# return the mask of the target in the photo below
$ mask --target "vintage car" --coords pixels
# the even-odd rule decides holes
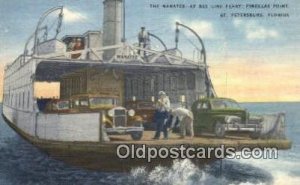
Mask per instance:
[[[210,132],[215,134],[215,136],[220,138],[224,137],[226,133],[231,132],[250,132],[250,137],[255,138],[259,138],[262,127],[263,116],[258,116],[250,115],[246,109],[241,108],[239,104],[234,100],[226,98],[206,98],[195,101],[192,106],[192,111],[194,115],[194,127],[195,135],[198,135],[204,132]]]
[[[127,109],[120,105],[120,98],[117,96],[96,94],[93,95],[89,94],[85,94],[81,95],[71,96],[71,103],[72,111],[79,112],[98,112],[102,113],[102,123],[104,123],[106,131],[108,135],[121,135],[130,134],[133,140],[139,140],[142,138],[144,129],[143,124],[143,119],[139,116],[135,114],[135,110],[131,109]]]
[[[48,113],[69,113],[71,111],[70,106],[70,102],[69,100],[59,99],[51,99],[53,100],[49,100],[46,104],[46,106],[44,110],[44,111]]]
[[[71,107],[73,111],[82,112],[98,112],[103,110],[107,110],[119,105],[119,98],[118,96],[114,96],[97,94],[78,94],[80,95],[75,95],[70,98],[71,103]]]
[[[126,107],[127,109],[131,109],[135,110],[136,114],[137,115],[141,116],[144,121],[144,128],[148,130],[152,130],[154,129],[153,118],[154,114],[156,109],[155,102],[151,101],[142,101],[138,100],[136,101],[130,101],[126,102]]]

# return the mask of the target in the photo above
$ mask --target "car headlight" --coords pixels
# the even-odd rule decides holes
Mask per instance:
[[[135,111],[132,109],[131,108],[128,112],[129,117],[130,116],[134,116],[135,115]]]
[[[233,124],[237,124],[241,123],[241,118],[237,116],[225,116],[224,120],[226,122],[224,123]]]
[[[103,123],[107,122],[106,121],[106,117],[107,116],[103,115],[102,120]]]
[[[108,113],[109,116],[112,117],[114,116],[114,110],[109,110]]]
[[[224,120],[226,124],[227,123],[230,123],[230,116],[225,116]]]

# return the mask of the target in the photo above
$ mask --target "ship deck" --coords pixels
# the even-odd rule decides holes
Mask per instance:
[[[109,144],[113,145],[128,144],[135,144],[140,145],[145,144],[151,146],[166,146],[171,145],[169,146],[180,145],[192,145],[212,147],[223,145],[240,149],[244,147],[252,147],[250,148],[257,147],[261,148],[268,147],[275,147],[282,150],[290,149],[291,145],[290,141],[286,139],[252,139],[246,134],[240,135],[242,134],[236,135],[229,135],[222,139],[216,138],[211,134],[206,134],[192,138],[188,137],[188,136],[182,139],[178,134],[174,133],[169,133],[169,137],[166,141],[162,136],[160,140],[154,140],[152,139],[154,135],[154,131],[144,131],[143,138],[139,141],[133,141],[129,135],[111,136],[111,141],[104,144],[106,145]]]
[[[174,159],[168,157],[164,159],[160,158],[155,158],[148,162],[146,158],[141,159],[131,158],[132,154],[126,159],[121,159],[117,157],[117,147],[123,144],[129,147],[132,152],[132,147],[135,147],[135,153],[138,147],[142,148],[144,144],[146,148],[155,148],[157,149],[174,147],[179,148],[182,146],[196,149],[201,147],[206,149],[211,148],[222,147],[223,144],[225,148],[231,147],[237,149],[234,151],[240,151],[242,148],[247,147],[251,149],[256,148],[275,148],[279,150],[287,150],[291,148],[291,141],[284,139],[279,140],[275,139],[269,140],[254,140],[246,136],[228,136],[222,139],[216,139],[211,135],[207,135],[190,139],[189,137],[182,139],[176,134],[170,134],[168,140],[161,139],[156,141],[152,139],[154,132],[152,131],[145,131],[142,140],[138,141],[133,141],[130,136],[112,136],[110,142],[100,143],[58,143],[53,142],[47,143],[36,143],[42,150],[47,152],[51,156],[72,165],[82,167],[93,170],[110,171],[116,172],[117,171],[127,172],[136,167],[144,166],[148,169],[152,169],[159,165],[162,166],[171,166]],[[213,153],[211,157],[198,159],[190,159],[196,166],[202,166],[218,160]]]

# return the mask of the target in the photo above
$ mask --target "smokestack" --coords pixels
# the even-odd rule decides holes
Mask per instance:
[[[122,40],[123,26],[123,20],[122,16],[123,10],[123,0],[104,0],[103,5],[104,5],[103,26],[103,46],[110,46],[120,44]],[[111,49],[113,50],[108,50],[104,51],[103,56],[103,60],[108,60],[112,58],[115,54],[115,49]]]

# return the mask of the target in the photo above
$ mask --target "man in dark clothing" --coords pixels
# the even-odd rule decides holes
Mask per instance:
[[[168,131],[167,120],[169,116],[169,113],[166,111],[162,111],[158,109],[158,110],[155,111],[154,117],[154,121],[156,130],[155,135],[153,139],[159,139],[160,137],[160,133],[163,132],[164,138],[164,139],[168,139]]]

